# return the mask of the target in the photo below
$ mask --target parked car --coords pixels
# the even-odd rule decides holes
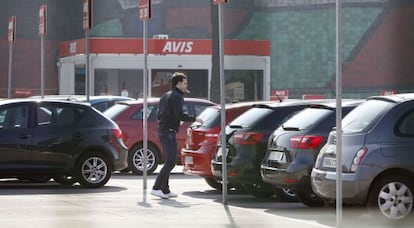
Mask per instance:
[[[263,104],[255,105],[250,109],[242,114],[227,125],[225,131],[227,142],[225,143],[227,152],[227,174],[229,185],[236,186],[241,186],[248,192],[257,197],[270,197],[276,193],[279,196],[284,197],[287,195],[281,192],[282,190],[262,181],[260,173],[260,164],[266,152],[266,148],[268,137],[287,117],[309,105],[313,101],[307,100],[275,102],[268,104]],[[222,145],[224,145],[219,138],[217,145],[216,153],[211,162],[211,169],[214,176],[221,181],[222,177]],[[289,198],[284,199],[289,200]]]
[[[90,103],[93,107],[102,112],[104,111],[115,104],[116,102],[120,101],[133,100],[137,100],[135,99],[130,97],[120,96],[107,95],[95,96],[90,96],[88,101],[86,96],[84,95],[47,95],[43,97],[43,99],[52,100],[63,100],[79,102]],[[41,96],[33,96],[29,98],[32,98],[37,99],[41,99]]]
[[[187,138],[185,146],[181,151],[182,163],[184,166],[183,172],[188,175],[197,175],[203,177],[209,186],[216,189],[221,189],[222,185],[220,181],[211,173],[211,161],[216,151],[217,141],[221,128],[221,105],[215,105],[207,108],[197,117],[203,119],[203,124],[195,122],[187,128]],[[231,121],[250,108],[255,104],[264,103],[268,103],[271,101],[252,101],[250,102],[231,103],[225,105],[225,110],[226,118],[225,123],[227,124]]]
[[[343,203],[349,203],[365,204],[380,212],[388,218],[396,220],[406,218],[413,210],[414,182],[414,93],[410,94],[401,94],[386,96],[378,96],[372,97],[349,113],[342,121],[342,172],[341,176],[343,189],[342,193]],[[311,174],[311,181],[314,192],[327,201],[334,201],[336,197],[336,164],[337,160],[336,153],[336,133],[335,128],[330,134],[327,142],[320,151]]]
[[[282,123],[270,136],[267,145],[267,151],[261,165],[261,175],[264,182],[280,187],[288,188],[294,191],[299,201],[309,206],[320,206],[325,205],[323,201],[313,193],[310,183],[310,174],[320,149],[326,142],[330,131],[335,126],[336,120],[336,102],[313,104],[294,115]],[[345,115],[362,102],[361,100],[342,101],[342,115]]]
[[[48,181],[51,177],[60,184],[71,185],[78,181],[82,186],[89,188],[96,188],[105,185],[109,179],[113,171],[121,170],[126,167],[127,149],[122,140],[122,133],[117,125],[88,104],[83,104],[65,101],[51,101],[32,99],[11,99],[0,101],[0,177],[26,179],[36,181]]]
[[[127,101],[119,102],[104,112],[105,115],[115,121],[120,127],[123,133],[123,140],[129,149],[128,156],[128,169],[132,171],[133,173],[141,175],[144,169],[143,163],[144,159],[143,148],[143,109],[144,99],[139,99],[134,101]],[[158,164],[162,164],[164,160],[164,157],[161,144],[158,138],[157,130],[158,126],[157,114],[158,110],[159,98],[148,98],[147,101],[148,112],[147,123],[147,173],[150,174],[157,168]],[[216,104],[210,101],[204,99],[190,98],[184,98],[184,104],[183,111],[193,115],[199,115],[205,108]],[[177,155],[177,164],[181,164],[181,155],[180,151],[184,147],[186,139],[186,129],[192,123],[188,122],[182,122],[179,131],[176,136],[178,146]]]

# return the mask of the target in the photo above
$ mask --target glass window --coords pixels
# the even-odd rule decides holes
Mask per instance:
[[[81,120],[85,113],[85,109],[70,106],[66,106],[57,104],[41,104],[37,109],[37,126],[45,126],[61,127],[73,125],[77,124]]]
[[[203,120],[203,126],[207,127],[205,128],[210,128],[218,124],[220,120],[220,109],[214,108],[207,108],[197,116]]]
[[[286,121],[283,123],[283,127],[286,128],[293,128],[297,129],[302,130],[306,129],[315,124],[315,122],[325,118],[327,116],[333,113],[333,110],[329,109],[321,108],[307,108],[303,110],[294,115]]]
[[[203,104],[194,104],[194,109],[196,117],[197,116],[205,110],[208,106],[209,105]]]
[[[144,109],[141,107],[139,110],[132,115],[131,119],[136,120],[143,120],[143,113]],[[154,105],[148,105],[147,107],[148,109],[147,114],[147,119],[149,119],[148,117],[151,116],[152,112],[153,112],[155,107],[157,106]]]
[[[28,126],[28,120],[29,116],[28,115],[28,111],[29,109],[27,105],[18,105],[20,106],[16,106],[8,107],[2,110],[0,110],[0,129],[25,128],[29,127]]]
[[[396,104],[389,102],[381,100],[368,100],[362,104],[357,107],[342,119],[342,129],[343,133],[356,133],[368,131],[384,114],[388,110]]]
[[[406,135],[414,135],[414,110],[412,110],[407,114],[405,115],[401,121],[399,121],[398,129],[399,133]]]
[[[115,104],[103,112],[103,114],[107,117],[111,119],[113,119],[125,110],[129,108],[131,106],[124,104]]]
[[[253,127],[256,123],[256,122],[260,121],[274,111],[273,109],[269,108],[263,108],[253,107],[247,111],[242,114],[231,122],[229,125],[234,126],[240,126],[244,128]]]

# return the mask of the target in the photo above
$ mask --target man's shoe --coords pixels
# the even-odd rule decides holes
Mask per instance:
[[[174,198],[178,197],[178,194],[176,193],[170,192],[166,194],[169,198]]]
[[[151,192],[151,196],[152,195],[159,197],[163,199],[167,199],[169,198],[168,194],[165,194],[161,191],[163,190],[154,190],[154,188]]]

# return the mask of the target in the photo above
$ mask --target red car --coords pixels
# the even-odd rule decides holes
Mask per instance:
[[[115,121],[121,129],[123,134],[123,140],[129,149],[128,154],[128,169],[132,171],[133,173],[141,175],[143,172],[143,161],[144,157],[143,150],[143,99],[139,99],[134,101],[125,101],[119,102],[104,112],[105,115]],[[148,98],[147,102],[148,112],[147,127],[148,131],[147,136],[148,147],[147,154],[148,161],[147,166],[147,173],[150,174],[157,168],[158,164],[162,164],[164,161],[164,157],[161,144],[158,138],[157,131],[158,124],[157,115],[159,100],[159,98]],[[205,99],[189,98],[184,98],[184,104],[183,111],[193,115],[199,115],[206,107],[214,105],[216,104]],[[176,136],[178,144],[177,157],[177,164],[181,164],[181,149],[184,145],[187,137],[186,132],[187,127],[192,123],[189,122],[183,122]]]
[[[205,109],[198,117],[204,120],[203,126],[197,122],[193,123],[187,130],[187,141],[184,148],[181,151],[182,163],[184,166],[184,173],[188,175],[197,175],[205,178],[205,181],[212,187],[216,189],[220,189],[222,185],[214,176],[211,171],[211,165],[210,167],[211,160],[216,151],[217,141],[221,128],[221,105],[214,106],[211,106]],[[256,101],[252,102],[244,102],[228,104],[225,105],[226,113],[226,124],[230,122],[235,118],[254,105],[260,103],[267,103],[270,101]]]

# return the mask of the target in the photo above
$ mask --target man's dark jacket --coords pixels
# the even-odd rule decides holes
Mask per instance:
[[[167,132],[172,130],[177,133],[179,131],[180,121],[188,121],[193,122],[197,119],[193,116],[183,112],[183,108],[184,102],[183,93],[179,89],[175,87],[170,91],[166,93],[162,96],[160,100],[158,114],[159,126],[159,130]]]

